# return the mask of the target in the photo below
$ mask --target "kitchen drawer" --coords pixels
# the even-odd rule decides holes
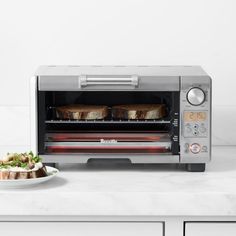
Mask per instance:
[[[48,235],[65,236],[84,236],[82,235],[89,236],[138,236],[163,236],[163,224],[160,222],[0,222],[0,229],[1,235],[12,236],[25,236],[29,231],[31,235],[36,236]]]
[[[185,224],[185,236],[235,236],[236,234],[236,222],[193,222],[189,222]]]

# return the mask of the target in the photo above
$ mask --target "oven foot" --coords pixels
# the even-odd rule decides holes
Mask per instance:
[[[203,163],[195,163],[193,164],[186,164],[186,170],[190,172],[204,172],[205,170],[205,165],[207,164]]]

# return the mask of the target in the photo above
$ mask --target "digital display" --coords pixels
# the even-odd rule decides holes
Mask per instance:
[[[206,120],[207,116],[206,112],[184,112],[184,121],[187,122],[201,122]]]

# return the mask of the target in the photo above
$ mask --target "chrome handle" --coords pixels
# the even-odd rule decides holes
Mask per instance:
[[[103,85],[118,85],[138,87],[138,76],[134,75],[133,75],[130,77],[90,77],[82,75],[83,76],[79,76],[79,86],[82,87],[90,86]]]

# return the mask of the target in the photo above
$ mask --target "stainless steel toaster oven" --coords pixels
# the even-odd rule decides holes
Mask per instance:
[[[45,163],[86,163],[92,160],[127,160],[132,163],[174,163],[185,164],[188,171],[205,171],[205,164],[211,160],[211,79],[200,66],[41,66],[31,80],[31,148],[42,158]]]

